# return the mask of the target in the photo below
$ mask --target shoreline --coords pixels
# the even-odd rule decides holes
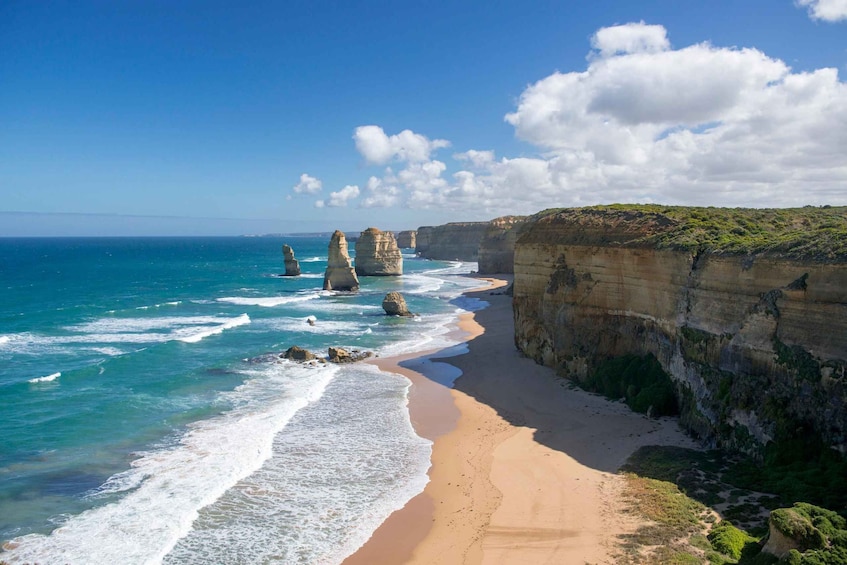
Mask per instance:
[[[511,298],[491,291],[508,283],[507,278],[487,278],[489,286],[464,292],[464,296],[486,300],[487,308],[459,316],[458,327],[468,351],[448,357],[437,351],[375,360],[380,369],[402,374],[412,381],[409,397],[410,418],[417,433],[434,442],[426,489],[385,520],[362,547],[343,561],[343,565],[418,563],[610,563],[614,558],[620,535],[634,531],[643,521],[625,513],[621,492],[623,481],[617,470],[636,449],[644,445],[677,445],[694,449],[700,447],[682,432],[675,419],[650,420],[623,405],[572,387],[551,370],[521,356],[514,346]],[[432,366],[443,362],[462,371],[451,387],[439,383]]]

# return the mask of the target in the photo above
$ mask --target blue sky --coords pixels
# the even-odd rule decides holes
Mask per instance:
[[[0,235],[61,235],[218,234],[409,228],[452,221],[488,219],[510,213],[531,213],[547,207],[623,202],[742,206],[847,205],[847,1],[805,0],[523,2],[511,1],[324,2],[116,1],[39,2],[7,0],[0,7]]]

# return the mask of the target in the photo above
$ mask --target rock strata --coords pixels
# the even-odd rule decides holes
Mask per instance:
[[[405,230],[398,233],[397,238],[397,244],[399,248],[403,249],[416,247],[416,238],[417,232],[414,230]]]
[[[342,364],[358,362],[373,356],[373,353],[369,351],[362,352],[358,350],[348,351],[342,348],[334,347],[329,347],[327,360],[332,363]]]
[[[350,260],[347,241],[343,232],[336,230],[333,234],[328,249],[328,258],[323,287],[324,290],[350,291],[356,291],[359,287],[359,282]]]
[[[418,228],[417,232],[416,251],[422,258],[442,260],[477,261],[480,243],[488,228],[489,222],[464,222],[462,223],[450,223],[438,226],[426,226]]]
[[[587,383],[609,359],[652,354],[672,380],[683,425],[706,442],[757,454],[770,441],[818,441],[847,455],[847,304],[847,254],[844,249],[847,209],[746,210],[686,209],[659,207],[618,207],[560,210],[536,218],[521,234],[515,248],[514,308],[516,345],[524,354],[572,379]],[[767,231],[782,222],[787,231],[767,236]],[[773,242],[769,248],[757,244],[767,237]]]
[[[478,260],[478,274],[510,274],[514,272],[514,254],[516,241],[530,218],[524,216],[504,216],[490,221],[479,245]]]
[[[289,245],[284,244],[282,250],[284,256],[285,276],[299,276],[301,273],[299,261],[295,258],[293,249]]]
[[[389,232],[384,232],[374,227],[370,227],[361,233],[355,244],[356,255],[355,264],[355,273],[360,276],[393,276],[402,275],[403,269],[403,261],[401,253],[393,234]]]
[[[415,316],[409,310],[405,300],[401,293],[394,291],[387,293],[382,303],[382,306],[387,315],[391,315],[407,317]]]

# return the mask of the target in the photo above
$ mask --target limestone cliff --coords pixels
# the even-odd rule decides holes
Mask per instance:
[[[355,291],[359,289],[359,282],[350,260],[347,241],[343,232],[337,230],[333,233],[328,249],[328,257],[323,286],[324,290]]]
[[[480,243],[488,227],[489,222],[459,222],[435,226],[418,227],[417,233],[416,252],[422,257],[430,259],[444,260],[477,261]]]
[[[479,246],[478,259],[479,266],[478,270],[479,274],[513,273],[515,243],[522,229],[527,223],[528,217],[522,216],[504,216],[493,220],[489,223]]]
[[[283,255],[284,256],[285,276],[298,276],[302,273],[299,265],[299,261],[295,258],[293,249],[289,245],[285,244],[282,249]]]
[[[358,276],[393,276],[402,275],[403,269],[403,261],[401,253],[393,234],[389,232],[384,232],[374,227],[370,227],[361,233],[355,244],[356,255],[355,262],[355,271]]]
[[[674,382],[684,426],[712,443],[754,452],[769,441],[809,438],[847,453],[847,236],[847,208],[809,208],[790,210],[734,210],[623,206],[555,211],[535,217],[519,237],[515,251],[514,309],[516,346],[527,355],[573,379],[587,380],[602,362],[619,356],[653,354]]]
[[[416,238],[417,232],[414,230],[405,230],[398,233],[397,238],[397,244],[399,248],[403,249],[416,247]]]

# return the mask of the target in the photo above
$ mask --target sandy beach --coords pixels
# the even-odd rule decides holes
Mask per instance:
[[[571,387],[549,369],[521,356],[514,346],[511,298],[500,293],[507,280],[497,280],[488,288],[467,293],[489,303],[486,309],[460,317],[459,327],[467,341],[467,353],[445,357],[446,351],[376,361],[383,370],[402,373],[413,381],[408,399],[412,422],[418,434],[434,441],[429,481],[424,491],[388,518],[360,550],[343,562],[347,565],[411,563],[470,564],[613,563],[619,536],[635,529],[640,523],[625,511],[625,503],[621,500],[622,478],[615,472],[640,445],[696,446],[672,419],[652,420],[630,411],[625,405]],[[451,372],[441,362],[462,371],[451,389],[444,377]]]

